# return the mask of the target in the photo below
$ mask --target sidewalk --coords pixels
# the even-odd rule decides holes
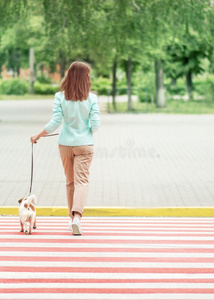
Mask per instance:
[[[116,207],[120,206],[141,207],[209,207],[214,205],[214,115],[188,115],[146,114],[103,114],[101,116],[101,128],[95,135],[95,154],[91,169],[91,180],[89,194],[86,205],[102,207],[111,206]],[[52,112],[53,100],[39,100],[29,101],[0,101],[0,166],[0,206],[18,206],[17,200],[22,197],[28,195],[30,182],[31,147],[30,136],[39,132],[50,119]],[[34,147],[34,172],[33,191],[37,196],[39,201],[38,206],[66,206],[65,181],[57,146],[57,137],[50,137],[41,139]]]
[[[119,217],[113,218],[83,217],[81,221],[83,232],[82,236],[73,236],[68,227],[68,218],[42,217],[37,217],[37,229],[33,231],[32,235],[25,235],[19,232],[20,228],[18,217],[0,217],[0,299],[42,299],[109,300],[142,300],[200,300],[214,299],[214,222],[212,218],[129,218]]]

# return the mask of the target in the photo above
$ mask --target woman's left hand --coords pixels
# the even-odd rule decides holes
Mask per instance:
[[[30,140],[31,140],[32,143],[37,143],[38,139],[39,141],[40,136],[38,134],[33,136],[32,136]]]

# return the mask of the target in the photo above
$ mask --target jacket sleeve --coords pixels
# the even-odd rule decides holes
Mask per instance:
[[[51,133],[57,129],[60,125],[62,120],[63,114],[60,99],[60,97],[57,92],[55,95],[55,97],[53,110],[53,114],[51,119],[47,125],[46,123],[45,129],[47,133]]]
[[[91,125],[91,129],[92,133],[96,132],[100,126],[100,119],[99,114],[100,112],[98,104],[98,100],[96,98],[96,102],[95,102],[92,104],[89,116],[90,121]]]

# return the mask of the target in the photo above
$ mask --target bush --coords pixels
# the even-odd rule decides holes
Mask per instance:
[[[108,95],[108,90],[111,90],[111,80],[107,78],[99,77],[97,78],[93,78],[92,81],[92,91],[96,91],[98,94],[99,95]]]
[[[194,90],[197,94],[198,95],[207,97],[213,95],[213,88],[214,76],[211,74],[210,74],[204,78],[196,78],[194,81]]]
[[[6,80],[2,81],[0,85],[0,92],[1,94],[12,95],[23,95],[27,93],[28,93],[29,89],[29,85],[27,81],[23,80],[18,79],[20,78],[14,78],[16,79]]]
[[[50,84],[47,84],[39,83],[37,80],[34,84],[34,93],[37,94],[47,95],[50,94],[54,94],[59,91],[59,86],[54,86]]]
[[[150,91],[147,89],[138,89],[137,91],[138,101],[141,102],[151,102],[151,91]]]
[[[127,93],[127,85],[126,78],[125,77],[121,78],[119,81],[118,79],[116,86],[117,84],[117,95],[126,95]]]
[[[166,90],[168,94],[172,96],[176,95],[183,96],[186,94],[186,88],[185,83],[181,82],[177,82],[176,85],[172,85],[170,84],[166,85]]]
[[[212,102],[213,104],[214,100],[214,83],[213,81],[209,81],[208,88],[207,86],[207,91],[205,97],[206,95],[206,101],[208,102]]]
[[[92,92],[93,90],[95,91],[100,95],[109,95],[107,94],[112,95],[112,80],[108,78],[99,77],[97,78],[93,78],[92,81]],[[117,81],[116,88],[116,95],[125,95],[127,94],[127,90],[126,79],[122,78],[122,79]],[[135,93],[135,90],[134,87],[132,92]]]
[[[116,95],[127,95],[127,87],[118,87],[116,91]],[[112,95],[112,92],[111,93]]]
[[[214,82],[210,82],[209,89],[210,92],[213,96],[214,94]]]
[[[96,78],[92,78],[92,91],[96,91],[98,94],[99,95],[109,95],[107,94],[112,95],[112,79],[102,77],[98,77]],[[127,95],[127,85],[126,78],[124,77],[117,81],[116,86],[116,95]],[[136,94],[138,93],[136,88],[132,84],[132,94]]]
[[[51,78],[49,77],[47,77],[43,74],[39,76],[37,76],[37,80],[39,83],[50,84],[51,84]]]

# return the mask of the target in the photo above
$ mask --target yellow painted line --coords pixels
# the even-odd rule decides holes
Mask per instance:
[[[83,216],[126,216],[159,217],[214,217],[214,207],[167,207],[145,208],[123,207],[85,207]],[[68,216],[68,211],[67,207],[36,207],[36,214],[39,216]],[[18,207],[0,207],[0,215],[18,215]]]

